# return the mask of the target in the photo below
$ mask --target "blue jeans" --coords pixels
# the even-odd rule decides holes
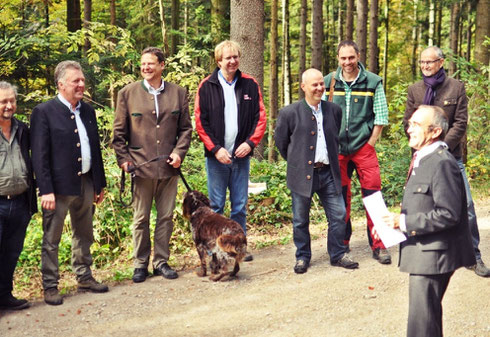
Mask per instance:
[[[330,257],[330,262],[336,262],[346,253],[346,247],[343,242],[346,228],[345,217],[346,213],[344,201],[341,193],[336,192],[333,178],[329,167],[324,168],[314,169],[312,194],[309,198],[291,191],[292,197],[293,219],[293,237],[296,248],[296,259],[309,262],[311,258],[311,240],[309,230],[309,215],[313,193],[316,193],[319,197],[329,223],[327,241],[327,251]]]
[[[208,157],[206,159],[207,183],[208,191],[211,207],[216,213],[223,214],[226,198],[227,188],[230,192],[231,211],[230,218],[240,224],[246,235],[246,210],[248,199],[248,188],[250,161],[250,157],[242,158],[234,158],[231,164],[222,164],[216,158]]]
[[[13,275],[19,256],[22,251],[27,227],[31,217],[28,203],[26,193],[23,194],[13,199],[8,200],[4,197],[0,197],[0,298],[11,294],[13,287]]]
[[[481,259],[481,253],[478,247],[479,245],[480,239],[478,227],[476,214],[469,184],[465,170],[465,166],[461,158],[456,160],[461,171],[465,187],[467,202],[468,218],[468,222],[475,254],[476,259],[479,260]]]

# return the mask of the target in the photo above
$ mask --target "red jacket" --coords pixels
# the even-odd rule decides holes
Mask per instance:
[[[223,90],[218,78],[219,67],[214,72],[200,83],[195,100],[195,111],[196,129],[200,138],[204,144],[206,157],[212,157],[224,144],[225,125],[224,114],[224,97]],[[260,142],[264,134],[266,127],[266,114],[262,96],[259,85],[254,78],[237,70],[237,81],[235,86],[235,90],[238,106],[238,132],[233,153],[238,146],[244,142],[250,145],[252,149]]]

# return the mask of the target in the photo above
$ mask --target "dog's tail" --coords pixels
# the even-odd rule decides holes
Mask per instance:
[[[216,241],[218,246],[224,251],[233,256],[236,260],[241,261],[246,254],[247,250],[247,242],[246,237],[242,234],[228,235],[230,234],[223,234],[218,237]]]

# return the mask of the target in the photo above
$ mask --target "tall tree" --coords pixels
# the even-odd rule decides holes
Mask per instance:
[[[282,57],[283,91],[283,105],[287,105],[291,104],[291,84],[290,61],[290,52],[289,29],[289,0],[282,0],[282,19],[283,49]]]
[[[371,5],[369,10],[370,14],[370,36],[369,61],[369,70],[377,74],[379,73],[379,58],[378,35],[378,28],[379,24],[378,15],[378,0],[371,0]]]
[[[450,36],[450,48],[452,52],[455,57],[458,55],[459,33],[460,4],[458,0],[451,5],[451,13]],[[456,71],[456,64],[452,59],[449,64],[449,75],[453,75]]]
[[[386,0],[385,8],[384,9],[385,31],[385,37],[383,55],[383,81],[384,91],[387,92],[387,84],[388,62],[388,58],[389,36],[389,0]]]
[[[228,38],[230,30],[229,19],[227,15],[230,9],[230,0],[211,0],[211,34],[213,41],[213,45],[216,45],[220,42]]]
[[[81,13],[80,0],[67,0],[66,5],[67,3],[67,29],[69,32],[73,32],[77,31],[81,29]]]
[[[344,8],[344,2],[342,1],[338,1],[338,31],[339,41],[345,40],[344,23],[345,20],[344,15],[345,17]],[[327,23],[328,21],[328,16],[327,18]],[[327,5],[327,9],[328,11],[328,7]]]
[[[312,13],[312,31],[311,46],[312,50],[311,61],[311,67],[315,68],[322,71],[322,63],[323,28],[323,0],[313,0]]]
[[[485,43],[485,39],[488,39],[490,36],[490,0],[478,0],[476,7],[476,18],[475,41],[475,48],[474,57],[476,61],[484,65],[489,65],[489,46]]]
[[[428,43],[429,47],[434,45],[435,35],[435,17],[436,15],[435,0],[429,0],[429,30]]]
[[[110,24],[115,26],[116,24],[116,0],[110,0]]]
[[[353,26],[354,18],[354,0],[347,0],[346,22],[346,39],[349,40],[353,40],[353,36],[354,24]]]
[[[90,23],[92,20],[92,0],[84,0],[84,16],[83,27],[87,29],[90,27]],[[83,46],[84,53],[86,56],[88,50],[90,47],[90,42],[88,38],[89,37],[86,37],[84,47]]]
[[[274,144],[274,137],[273,137],[278,108],[278,66],[277,61],[278,55],[277,51],[278,47],[278,0],[271,0],[271,21],[270,44],[270,69],[269,92],[269,112],[268,135],[268,159],[269,163],[275,162],[277,159],[277,153]]]
[[[413,3],[413,15],[412,38],[412,51],[411,60],[412,58],[411,66],[412,80],[415,80],[417,72],[418,67],[417,66],[417,57],[418,59],[417,51],[419,43],[419,19],[418,10],[419,12],[418,4],[419,6],[418,0],[414,0]]]
[[[366,64],[367,36],[367,29],[368,7],[368,0],[357,0],[357,18],[356,37],[357,43],[359,47],[360,55],[360,61],[364,64]]]
[[[174,56],[177,52],[177,47],[179,43],[179,39],[180,19],[180,1],[178,0],[172,0],[171,9],[171,26],[172,30],[171,39],[171,45],[170,54]]]
[[[162,49],[164,54],[167,55],[168,53],[168,43],[166,26],[165,21],[165,15],[163,3],[163,0],[159,0],[159,8],[160,20],[162,39]]]
[[[299,51],[299,64],[298,83],[301,83],[301,78],[302,74],[306,69],[306,50],[307,28],[306,30],[307,22],[307,0],[301,0],[300,19],[300,28]],[[304,98],[304,92],[299,85],[298,96],[300,99]]]

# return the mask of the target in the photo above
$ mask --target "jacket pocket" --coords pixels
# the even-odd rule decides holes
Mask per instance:
[[[443,105],[445,106],[456,105],[457,103],[457,99],[455,98],[448,98],[444,99]]]
[[[413,193],[416,194],[428,194],[429,190],[429,185],[427,184],[418,184],[413,187]]]

